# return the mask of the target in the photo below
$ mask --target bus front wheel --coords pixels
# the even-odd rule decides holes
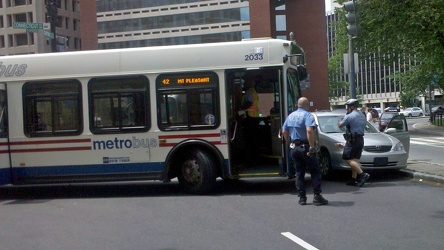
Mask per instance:
[[[191,193],[198,194],[202,194],[210,192],[214,187],[216,181],[215,166],[215,162],[206,154],[201,150],[197,149],[193,149],[184,153],[183,156],[179,162],[178,177],[179,182],[186,192]]]

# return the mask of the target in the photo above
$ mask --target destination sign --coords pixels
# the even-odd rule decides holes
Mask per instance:
[[[206,73],[198,74],[194,73],[187,75],[189,74],[164,74],[160,76],[157,80],[158,84],[158,86],[170,87],[175,86],[175,87],[182,86],[205,85],[213,84],[217,84],[218,82],[218,78],[216,74],[209,72],[211,73]]]
[[[164,85],[175,84],[195,84],[206,83],[210,83],[210,77],[193,77],[189,78],[165,78],[161,81]]]

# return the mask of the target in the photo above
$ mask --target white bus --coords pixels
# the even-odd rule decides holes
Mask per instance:
[[[279,134],[283,119],[295,109],[294,105],[301,94],[300,81],[307,77],[303,50],[293,41],[273,39],[252,39],[236,42],[107,50],[9,56],[0,57],[0,184],[36,184],[142,180],[161,180],[167,182],[176,177],[186,191],[193,193],[203,193],[211,191],[219,177],[225,179],[236,179],[259,176],[287,176],[287,158]],[[241,103],[243,82],[248,77],[255,79],[259,100],[260,117],[253,118],[254,124],[247,128],[238,114]],[[253,153],[248,143],[252,138],[255,143]],[[254,153],[254,159],[245,156]]]

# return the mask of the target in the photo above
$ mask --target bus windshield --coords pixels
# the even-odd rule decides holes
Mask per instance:
[[[292,68],[287,69],[288,94],[287,98],[288,104],[288,113],[290,113],[296,110],[297,108],[297,101],[301,96],[301,89],[299,85],[298,74],[296,70]]]

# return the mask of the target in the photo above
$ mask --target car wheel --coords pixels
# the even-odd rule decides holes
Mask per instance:
[[[411,112],[408,116],[408,117],[412,117],[412,116]]]
[[[197,149],[193,149],[185,152],[178,162],[179,166],[178,167],[178,178],[179,182],[186,192],[196,194],[202,194],[210,192],[214,188],[216,180],[216,176],[215,163],[204,151]]]
[[[321,150],[318,155],[321,174],[324,179],[331,179],[333,176],[334,175],[331,163],[331,158],[329,152],[325,149],[321,149]]]
[[[419,116],[422,117],[423,115],[423,113],[420,113]]]

